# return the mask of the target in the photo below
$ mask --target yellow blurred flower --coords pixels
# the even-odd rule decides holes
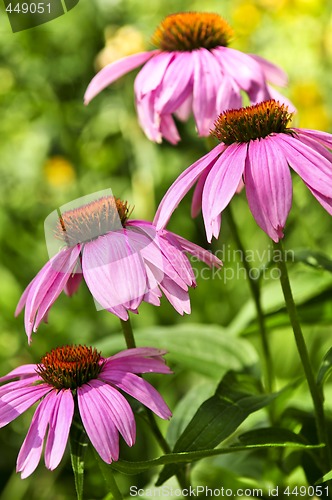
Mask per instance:
[[[261,13],[257,7],[251,3],[241,3],[235,7],[232,13],[232,23],[234,27],[235,32],[241,35],[248,35],[255,31],[261,20]]]
[[[96,56],[96,65],[98,70],[99,70],[114,61],[126,56],[146,50],[145,43],[145,39],[141,32],[137,30],[134,26],[126,25],[114,31],[114,28],[110,27],[106,28],[105,33],[105,48]]]
[[[53,156],[46,161],[44,165],[44,173],[48,183],[53,187],[64,187],[69,185],[76,179],[76,174],[73,166],[65,157],[59,156]]]
[[[325,101],[317,82],[313,80],[309,81],[299,82],[292,86],[290,98],[298,110],[297,121],[298,119],[297,127],[324,130],[328,130],[330,125],[329,115],[324,102]]]

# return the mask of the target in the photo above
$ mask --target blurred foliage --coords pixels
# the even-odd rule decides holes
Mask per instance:
[[[116,317],[104,311],[97,312],[92,299],[84,285],[72,299],[61,295],[52,309],[48,325],[42,325],[28,348],[22,316],[14,319],[14,311],[21,293],[48,258],[44,236],[44,219],[57,207],[78,197],[108,188],[134,206],[134,217],[152,220],[158,203],[175,177],[206,151],[206,141],[197,139],[192,121],[179,127],[183,138],[179,146],[150,144],[137,124],[133,95],[134,72],[123,78],[101,94],[87,107],[83,106],[83,92],[99,67],[112,60],[151,47],[149,38],[164,15],[179,11],[179,3],[174,0],[81,0],[77,6],[65,15],[43,26],[13,34],[1,3],[0,32],[0,158],[0,239],[2,256],[0,266],[0,358],[2,375],[22,363],[37,362],[47,350],[65,343],[84,343],[103,346],[104,356],[125,347],[119,332],[120,326]],[[326,0],[223,0],[205,0],[203,10],[221,13],[230,23],[236,34],[231,47],[266,57],[286,70],[290,83],[284,93],[293,100],[298,112],[294,119],[297,126],[332,131],[331,111],[332,17]],[[224,259],[224,269],[215,274],[196,262],[198,288],[191,291],[192,315],[181,318],[163,298],[160,309],[143,303],[133,321],[134,328],[151,333],[155,329],[156,342],[151,344],[170,348],[160,326],[181,324],[186,331],[188,344],[195,341],[190,332],[192,323],[217,325],[226,344],[228,336],[244,334],[260,354],[256,323],[241,262],[237,257],[225,214],[220,239],[211,245]],[[29,425],[32,412],[28,412],[0,433],[0,471],[0,499],[63,500],[76,498],[69,460],[64,459],[60,467],[51,473],[41,464],[33,476],[23,481],[14,472],[16,456]],[[325,268],[309,269],[305,263],[289,263],[296,283],[295,297],[300,303],[300,313],[315,369],[331,345],[332,321],[332,276]],[[294,176],[294,201],[285,232],[285,248],[318,250],[332,259],[331,219],[299,179]],[[275,299],[280,292],[271,272],[266,272],[261,279],[267,298],[265,308],[279,387],[302,374],[292,335],[281,301]],[[264,456],[257,451],[244,468],[246,453],[242,455],[223,456],[204,460],[194,469],[193,482],[219,487],[223,484],[255,485],[263,477],[266,484],[285,480],[276,464],[268,478]],[[207,385],[206,398],[211,396],[217,381],[202,369],[196,370],[197,358],[188,359],[175,342],[178,354],[168,356],[175,375],[168,377],[151,377],[173,410],[185,394]],[[254,256],[253,267],[258,268],[267,263],[272,247],[267,237],[254,223],[243,192],[232,203],[243,240]],[[190,220],[190,199],[188,195],[173,217],[168,228],[207,248],[202,219]],[[137,445],[130,450],[124,446],[121,456],[128,459],[152,458],[160,453],[155,442],[151,442],[146,424],[138,421]],[[88,457],[85,498],[103,498],[105,493],[92,453]],[[130,485],[145,486],[154,482],[149,472],[136,477],[117,475],[120,489],[127,493]],[[300,387],[291,398],[293,406],[306,410],[311,407],[305,387]],[[202,10],[202,2],[182,0],[180,10]],[[290,468],[289,483],[305,485],[305,477]],[[267,417],[259,411],[250,422],[258,425]],[[195,346],[202,355],[207,347],[202,343]],[[160,426],[166,431],[167,424],[163,421]],[[204,401],[201,396],[195,407]],[[331,398],[326,397],[331,409]]]

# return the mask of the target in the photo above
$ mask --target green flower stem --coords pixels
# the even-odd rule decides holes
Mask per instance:
[[[272,392],[274,384],[273,367],[272,357],[270,352],[265,325],[264,315],[261,304],[261,298],[259,282],[258,280],[252,278],[250,265],[245,257],[245,250],[240,237],[232,212],[230,205],[227,207],[228,222],[236,244],[241,253],[244,257],[243,262],[248,278],[250,290],[254,301],[257,317],[259,329],[264,356],[264,361],[265,383],[267,392]]]
[[[75,481],[75,485],[77,500],[83,500],[84,467],[85,469],[85,454],[87,449],[88,443],[88,439],[84,428],[81,421],[77,407],[76,406],[74,416],[71,427],[69,436],[70,448],[71,463]]]
[[[171,449],[168,444],[161,432],[156,422],[154,415],[152,411],[146,408],[146,414],[147,420],[154,435],[162,450],[166,454],[171,453]],[[136,347],[136,344],[130,320],[130,318],[126,321],[120,319],[121,324],[126,344],[128,349]],[[188,483],[185,476],[183,469],[179,469],[176,475],[180,486],[183,489],[188,487]]]
[[[137,347],[136,346],[136,344],[131,323],[129,316],[127,321],[120,319],[121,325],[125,340],[127,348],[129,349]]]
[[[281,257],[278,262],[278,266],[280,271],[280,281],[287,309],[294,335],[298,351],[302,364],[314,406],[317,432],[320,443],[324,443],[326,447],[322,449],[324,464],[324,470],[331,470],[331,451],[329,450],[328,443],[322,393],[319,389],[316,383],[308,352],[303,335],[291,289],[286,263],[284,256],[284,251],[281,239],[278,243],[274,243],[274,247],[279,251]]]
[[[123,497],[119,489],[115,479],[113,470],[110,468],[109,464],[105,463],[94,449],[94,454],[99,467],[106,484],[108,492],[106,498],[109,500],[123,500]]]

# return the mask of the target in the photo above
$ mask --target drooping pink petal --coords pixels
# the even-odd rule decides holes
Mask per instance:
[[[221,260],[215,256],[212,252],[201,247],[189,241],[178,235],[173,234],[181,245],[184,250],[197,257],[197,258],[211,267],[214,266],[218,267],[223,265]]]
[[[127,321],[129,317],[127,309],[122,305],[120,305],[116,306],[107,308],[107,311],[110,312],[115,315],[121,319],[125,321]]]
[[[33,285],[38,275],[29,283],[29,284],[25,289],[23,293],[20,298],[18,303],[14,314],[16,318],[19,314],[20,314],[24,307],[29,293],[31,288]]]
[[[267,86],[269,93],[270,99],[273,99],[280,103],[285,105],[290,113],[295,113],[297,110],[292,102],[282,94],[274,88],[269,85],[267,85]]]
[[[288,85],[288,78],[287,73],[278,66],[274,64],[262,57],[255,54],[247,54],[258,63],[264,73],[265,79],[273,84],[278,86],[283,87]]]
[[[195,118],[198,134],[201,136],[209,135],[209,132],[212,127],[214,122],[218,115],[217,101],[217,97],[222,81],[222,74],[218,62],[209,50],[202,48],[192,52],[195,66],[194,72],[193,93],[193,113]]]
[[[229,78],[227,74],[224,74],[218,91],[216,105],[217,110],[218,114],[231,109],[236,109],[242,107],[242,97],[241,92],[239,87],[233,79]]]
[[[74,400],[70,389],[62,389],[62,390],[54,394],[55,403],[52,414],[51,413],[49,424],[49,430],[44,454],[45,464],[48,469],[53,470],[58,466],[63,456],[65,450],[74,413]]]
[[[62,250],[57,254],[41,269],[32,282],[28,292],[25,297],[25,326],[27,334],[30,340],[32,329],[36,330],[50,306],[52,305],[63,289],[73,270],[77,262],[80,250],[80,245],[71,248]],[[39,308],[43,311],[43,316],[39,314],[37,323],[35,318]]]
[[[177,109],[175,113],[176,117],[180,120],[182,121],[186,121],[189,117],[192,111],[192,107],[193,99],[192,93],[188,95],[188,96],[185,100]]]
[[[85,280],[92,294],[99,303],[106,309],[121,305],[131,309],[136,309],[141,302],[143,297],[147,290],[146,274],[143,260],[139,253],[131,244],[125,230],[109,233],[86,244],[83,251],[82,260],[82,269]]]
[[[92,444],[100,456],[106,463],[110,463],[114,460],[118,460],[119,454],[119,435],[108,410],[108,406],[96,388],[85,384],[77,388],[78,404],[79,410],[83,425]]]
[[[289,164],[303,180],[308,186],[324,196],[329,197],[331,196],[332,188],[332,167],[330,162],[324,157],[303,142],[286,134],[279,134],[276,138]]]
[[[187,291],[178,286],[175,282],[170,280],[166,275],[159,286],[165,296],[177,312],[182,315],[186,313],[187,314],[191,314],[191,309],[189,295]]]
[[[329,161],[332,165],[332,153],[328,148],[315,138],[308,136],[310,135],[298,134],[295,138],[302,142],[314,150]]]
[[[40,376],[36,374],[34,376],[30,376],[23,378],[22,379],[7,383],[4,385],[0,387],[0,408],[1,406],[1,397],[6,394],[14,390],[17,390],[21,388],[28,388],[35,384],[37,382],[41,382],[42,380]]]
[[[0,399],[0,427],[3,427],[15,419],[23,413],[41,398],[54,389],[46,384],[42,384],[29,387],[26,386],[22,387],[18,383],[18,388],[2,395]]]
[[[213,226],[218,216],[228,204],[236,191],[244,170],[245,159],[247,154],[247,144],[231,144],[225,150],[215,162],[207,177],[204,187],[202,199],[202,210],[206,231],[208,241],[210,242],[215,231],[213,231]],[[217,222],[219,228],[221,224]]]
[[[171,412],[163,399],[153,386],[137,375],[130,373],[125,373],[121,371],[113,371],[103,375],[104,380],[117,386],[117,387],[133,397],[146,406],[163,419],[167,419],[171,417]]]
[[[320,142],[326,147],[327,147],[332,150],[332,134],[320,131],[308,129],[303,129],[293,128],[294,131],[300,136],[304,135],[316,140]]]
[[[118,390],[106,383],[99,380],[92,380],[88,384],[95,388],[103,399],[109,415],[117,429],[124,439],[128,446],[132,446],[135,442],[136,434],[136,425],[133,412],[129,404],[123,395]],[[99,378],[102,378],[102,372]]]
[[[198,215],[201,210],[202,206],[202,195],[206,179],[210,171],[213,166],[211,163],[210,167],[206,168],[202,174],[201,174],[195,187],[192,199],[191,210],[191,216],[194,218]]]
[[[166,70],[171,62],[175,56],[173,52],[160,52],[153,57],[149,59],[140,71],[135,79],[134,88],[136,99],[140,100],[142,97],[155,90],[160,86],[164,76]]]
[[[307,186],[311,192],[315,197],[318,201],[329,214],[332,215],[332,197],[329,197],[325,196],[313,189],[309,186],[307,184]]]
[[[252,57],[237,50],[227,47],[218,47],[213,49],[213,53],[218,60],[223,70],[223,73],[226,74],[236,82],[236,84],[248,94],[252,103],[257,103],[269,99],[269,94],[264,75],[260,65]]]
[[[178,143],[181,139],[179,134],[175,123],[174,120],[171,115],[163,115],[161,116],[160,127],[160,132],[163,137],[169,142],[174,145]]]
[[[154,348],[150,347],[135,347],[137,348],[132,348],[121,351],[110,357],[112,358],[108,358],[108,360],[121,359],[125,359],[133,357],[141,356],[142,357],[155,357],[159,358],[167,353],[167,351],[163,349]]]
[[[273,137],[267,137],[261,140],[257,140],[249,142],[248,155],[245,170],[245,183],[248,202],[251,211],[258,225],[276,242],[283,237],[283,230],[292,202],[292,183],[290,170],[284,155],[281,149],[275,141]]]
[[[84,103],[87,104],[99,93],[113,82],[132,70],[143,64],[158,53],[160,52],[156,49],[155,51],[143,52],[128,56],[112,63],[103,68],[91,81],[88,86],[84,96]]]
[[[21,448],[17,460],[17,466],[16,468],[17,472],[21,472],[22,479],[28,477],[36,468],[40,460],[43,446],[43,443],[47,428],[53,413],[54,408],[56,404],[56,391],[53,391],[42,400],[35,412],[29,430]]]
[[[35,364],[26,364],[18,367],[13,370],[6,375],[2,377],[0,377],[0,383],[5,382],[5,381],[19,377],[19,378],[24,377],[28,377],[36,375],[36,371],[37,365]]]
[[[162,373],[166,374],[171,373],[170,368],[165,364],[165,360],[161,357],[157,359],[153,358],[147,358],[138,355],[125,358],[114,359],[113,356],[103,367],[102,373],[115,369],[115,370],[136,373]]]
[[[160,129],[160,123],[161,119],[159,115],[155,112],[155,90],[150,93],[145,95],[141,98],[136,101],[136,103],[138,118],[140,124],[145,133],[150,140],[158,143],[162,143],[162,137]]]
[[[158,114],[165,114],[167,115],[175,112],[182,103],[187,99],[191,92],[192,88],[192,82],[194,70],[194,52],[176,52],[173,59],[167,68],[163,77],[161,84],[158,89],[158,95],[155,102],[155,109]]]
[[[83,278],[82,273],[79,273],[75,272],[77,273],[71,275],[66,284],[64,288],[64,291],[67,296],[71,296],[76,293],[81,283],[82,279]]]
[[[225,148],[224,144],[220,144],[213,149],[213,150],[186,169],[176,180],[167,191],[162,200],[158,208],[153,222],[156,226],[157,230],[164,228],[166,226],[171,215],[185,195],[190,189],[207,167],[208,167],[213,163],[215,159]]]

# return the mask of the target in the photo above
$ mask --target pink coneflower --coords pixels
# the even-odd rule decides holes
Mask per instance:
[[[91,293],[100,306],[124,320],[128,320],[128,311],[136,312],[142,300],[159,307],[162,292],[177,311],[181,314],[190,312],[188,288],[196,286],[193,270],[185,252],[197,257],[210,266],[221,266],[221,261],[206,250],[166,230],[157,231],[152,223],[140,220],[128,220],[129,212],[127,204],[111,196],[105,196],[79,208],[67,211],[60,215],[54,230],[55,236],[64,247],[50,259],[28,286],[21,297],[16,310],[18,315],[25,305],[25,327],[30,342],[32,332],[37,330],[40,323],[47,320],[49,309],[63,290],[68,295],[72,295],[77,289],[83,277]]]
[[[268,99],[275,98],[290,105],[289,101],[268,85],[267,80],[276,85],[285,86],[288,78],[281,69],[259,56],[249,55],[228,47],[232,34],[232,30],[224,19],[217,14],[189,12],[168,15],[160,24],[151,40],[158,49],[129,56],[106,66],[91,81],[85,93],[86,105],[103,89],[128,72],[144,64],[135,81],[136,106],[140,124],[149,139],[159,143],[164,138],[175,145],[180,139],[172,114],[184,122],[193,112],[199,136],[207,136],[214,121],[220,112],[242,106],[242,90],[248,95],[251,103],[256,103]]]
[[[136,375],[150,372],[167,374],[171,372],[161,356],[167,352],[151,348],[137,348],[126,350],[108,358],[103,358],[100,353],[90,347],[78,345],[59,347],[42,357],[40,364],[23,365],[0,378],[0,383],[10,382],[0,388],[0,427],[4,426],[18,417],[38,401],[41,400],[35,412],[27,435],[20,450],[17,461],[17,472],[21,472],[21,477],[26,478],[35,470],[40,460],[46,434],[48,432],[44,454],[45,464],[48,469],[54,470],[62,459],[66,446],[77,403],[76,415],[80,420],[92,444],[102,459],[108,463],[119,459],[119,433],[130,447],[135,443],[136,429],[134,415],[130,405],[120,391],[127,393],[165,420],[171,417],[171,412],[160,395],[147,381]]]
[[[188,191],[197,182],[192,201],[192,216],[196,216],[202,208],[207,237],[210,242],[213,236],[217,238],[220,231],[221,213],[231,200],[239,184],[243,180],[250,209],[258,225],[276,242],[283,237],[283,231],[292,202],[292,184],[290,167],[299,175],[322,206],[332,215],[332,154],[330,150],[332,146],[332,135],[318,131],[287,127],[291,117],[286,107],[273,100],[269,100],[253,106],[225,112],[217,119],[212,134],[218,138],[220,142],[214,149],[183,172],[169,189],[162,200],[155,217],[154,222],[158,230],[166,225],[171,214]]]

